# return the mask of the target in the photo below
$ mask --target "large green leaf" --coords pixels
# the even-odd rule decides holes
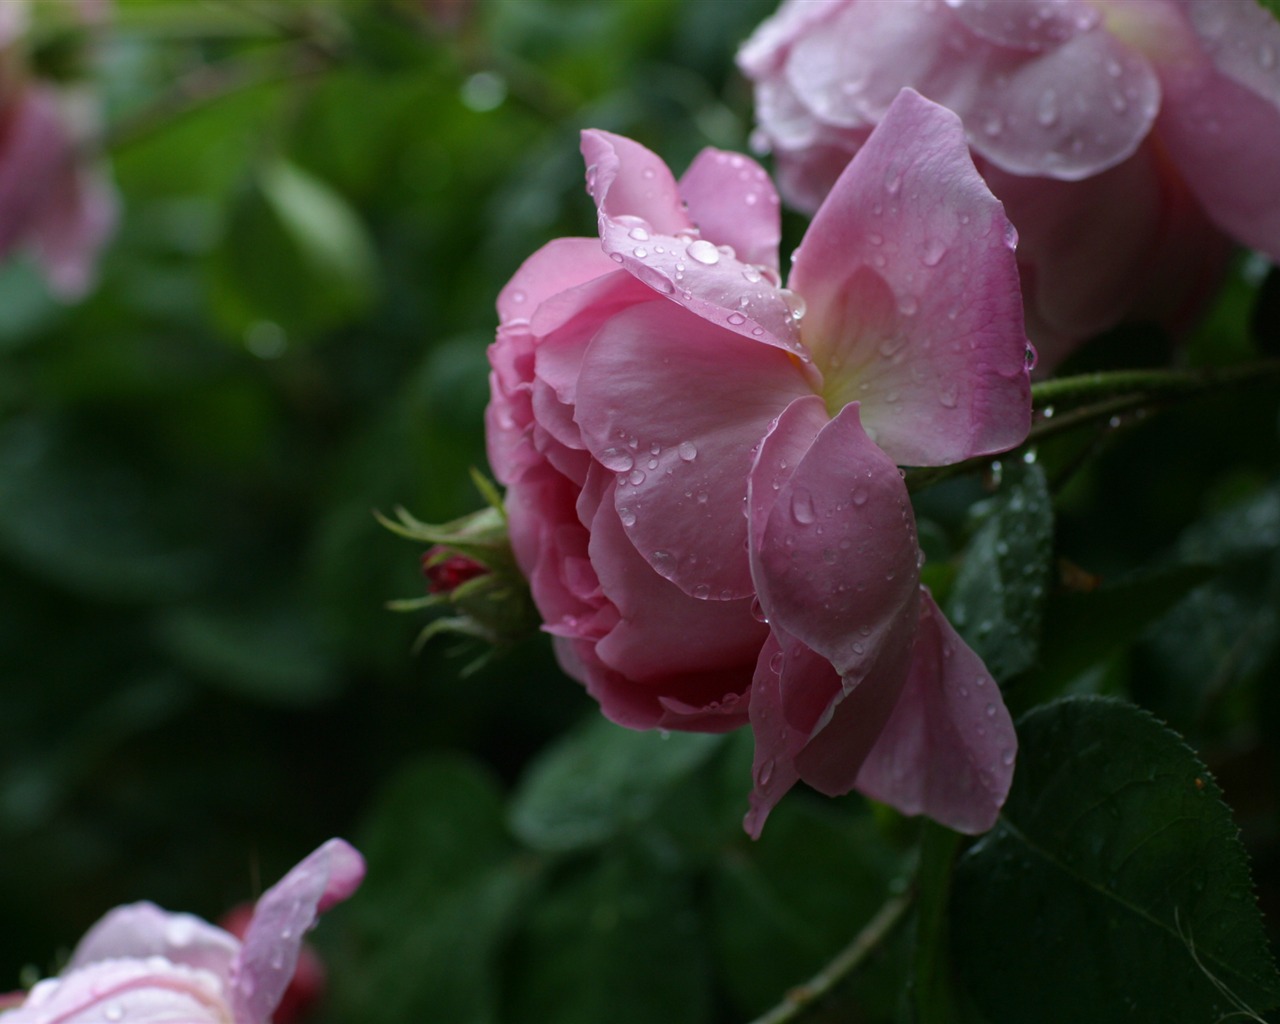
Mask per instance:
[[[547,750],[530,768],[515,797],[511,812],[512,829],[528,844],[542,850],[565,851],[598,845],[652,815],[669,790],[705,762],[720,742],[720,736],[683,733],[634,732],[600,718],[594,718]]]
[[[1051,501],[1043,471],[1038,464],[1014,461],[1005,469],[1002,490],[988,502],[954,585],[948,610],[955,625],[998,680],[1004,681],[1031,666],[1037,658],[1043,604],[1048,587],[1053,526]]]
[[[1262,1012],[1280,1003],[1280,984],[1254,900],[1246,857],[1229,811],[1208,772],[1179,737],[1134,705],[1080,696],[1035,709],[1018,722],[1022,753],[1010,798],[997,827],[968,851],[958,866],[952,909],[953,951],[966,984],[993,1024],[1106,1024],[1139,1020],[1176,1024],[1205,1024],[1248,1010]]]

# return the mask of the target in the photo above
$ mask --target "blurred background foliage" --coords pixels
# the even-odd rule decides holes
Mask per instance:
[[[124,213],[93,294],[73,307],[50,299],[32,266],[19,258],[0,269],[0,901],[0,991],[17,986],[28,964],[44,972],[107,907],[141,897],[212,918],[257,893],[328,835],[346,835],[369,855],[367,886],[316,937],[330,958],[333,990],[319,1020],[680,1024],[742,1020],[763,1011],[842,947],[916,870],[918,828],[854,798],[787,797],[756,845],[739,828],[750,776],[750,737],[636,735],[607,725],[537,637],[465,674],[470,658],[445,640],[410,654],[422,618],[388,613],[383,602],[422,593],[417,550],[378,526],[371,511],[404,505],[422,520],[445,521],[481,505],[467,470],[484,466],[482,419],[495,294],[524,258],[553,236],[595,233],[576,144],[579,128],[597,126],[637,137],[680,171],[703,145],[747,149],[751,95],[732,67],[735,48],[773,8],[772,0],[348,0],[117,0],[112,25],[91,47],[89,69],[107,104],[106,142]],[[1182,734],[1217,775],[1243,834],[1272,939],[1280,916],[1280,764],[1280,480],[1274,383],[1064,434],[999,471],[953,479],[916,495],[930,581],[1002,681],[1015,714],[1065,694],[1121,696],[1148,708]],[[1086,348],[1065,371],[1164,363],[1223,365],[1280,348],[1276,271],[1243,258],[1189,347],[1131,326]],[[929,948],[946,941],[922,911],[812,1020],[912,1020]],[[35,61],[53,67],[61,42],[36,29]]]

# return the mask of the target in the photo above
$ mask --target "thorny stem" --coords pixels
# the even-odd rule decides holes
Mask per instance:
[[[1028,448],[1048,438],[1090,423],[1112,424],[1117,417],[1150,412],[1162,407],[1223,389],[1251,385],[1280,377],[1280,360],[1266,360],[1224,368],[1209,367],[1189,370],[1147,370],[1092,373],[1040,382],[1032,386],[1032,402],[1037,415],[1022,448]],[[909,489],[918,490],[954,476],[990,465],[992,458],[985,456],[948,466],[910,470],[905,474]],[[1017,449],[996,458],[1006,458],[1015,454]]]
[[[873,952],[885,941],[905,918],[915,898],[915,891],[913,887],[886,901],[877,913],[848,946],[807,982],[788,991],[781,1002],[763,1015],[755,1019],[751,1024],[783,1024],[797,1019],[805,1009],[824,996],[856,969]]]

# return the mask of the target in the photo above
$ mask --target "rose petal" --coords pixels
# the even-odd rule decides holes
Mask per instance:
[[[998,687],[981,660],[959,637],[925,590],[920,605],[920,619],[909,677],[897,707],[857,778],[858,790],[909,815],[924,814],[957,831],[975,835],[992,827],[1010,788],[1016,751],[1016,735]]]
[[[591,131],[583,133],[583,152],[595,171],[595,196],[599,210],[599,230],[604,251],[646,286],[712,323],[765,344],[800,352],[798,332],[787,293],[777,287],[758,266],[739,258],[725,240],[700,236],[683,211],[677,194],[675,212],[668,209],[675,183],[665,165],[653,154],[629,140],[605,132]],[[699,181],[699,189],[705,191],[707,182]]]
[[[143,960],[125,959],[99,961],[35,984],[22,1006],[2,1012],[5,1024],[103,1024],[103,1020],[150,1024],[228,1024],[229,1014],[222,982],[212,973],[175,964],[158,957]]]
[[[742,155],[713,149],[704,149],[680,179],[679,190],[688,205],[690,215],[703,237],[733,247],[738,259],[746,263],[770,269],[776,278],[778,268],[778,247],[781,236],[779,200],[769,175],[754,161]]]
[[[947,6],[965,27],[988,41],[1017,49],[1040,51],[1059,45],[1078,34],[1096,26],[1101,19],[1100,12],[1079,0],[1023,0],[1013,3],[1002,0],[947,0]]]
[[[734,691],[743,692],[768,628],[750,614],[750,597],[726,602],[693,599],[654,571],[639,555],[623,528],[609,494],[601,504],[590,528],[589,558],[599,577],[603,594],[617,609],[621,619],[596,645],[596,657],[640,685],[676,675],[717,671],[739,665],[743,679]]]
[[[1001,206],[975,171],[955,116],[906,89],[843,174],[811,224],[795,260],[791,284],[809,303],[802,334],[825,378],[824,390],[830,409],[862,399],[864,426],[890,457],[900,464],[939,465],[1009,448],[1023,440],[1030,425],[1030,400],[1019,280],[1013,253],[1013,232]]]
[[[68,963],[68,969],[78,969],[94,962],[110,959],[161,956],[175,963],[206,970],[225,978],[240,945],[235,937],[195,916],[183,913],[170,913],[147,901],[114,908],[92,926],[77,945]]]
[[[1076,180],[1112,166],[1131,154],[1150,129],[1159,105],[1159,85],[1147,61],[1101,28],[1079,33],[1043,53],[1007,47],[973,34],[951,10],[923,0],[896,0],[892,3],[850,3],[830,24],[795,43],[786,71],[794,89],[819,118],[834,125],[854,127],[881,120],[902,88],[910,87],[961,115],[974,149],[1007,171]]]
[[[815,29],[821,22],[837,13],[846,0],[786,0],[775,13],[757,27],[739,51],[737,58],[738,65],[748,76],[758,76],[778,70],[790,47],[798,38]]]
[[[546,244],[526,260],[499,294],[497,304],[500,322],[504,324],[516,319],[528,319],[541,304],[562,292],[618,270],[601,251],[597,240],[593,238],[560,238]]]
[[[700,599],[730,600],[751,596],[753,590],[745,547],[747,527],[741,512],[754,445],[762,438],[771,419],[796,396],[813,393],[805,371],[784,353],[709,324],[673,303],[656,302],[634,307],[612,318],[593,340],[583,360],[575,416],[594,459],[619,475],[614,504],[629,538],[654,571]]]
[[[365,864],[359,853],[342,839],[330,839],[301,862],[259,899],[232,971],[232,1002],[238,1024],[267,1024],[293,976],[304,934],[315,925],[318,915],[351,896],[364,878]]]
[[[810,396],[790,405],[764,443],[752,471],[750,501],[752,574],[767,619],[830,661],[849,690],[874,666],[884,643],[898,638],[893,625],[908,610],[914,615],[918,551],[914,519],[906,488],[898,469],[861,429],[857,403],[848,406],[812,436],[819,400]],[[807,435],[813,440],[785,479],[775,473]],[[763,516],[761,495],[766,503],[771,492],[777,496]]]

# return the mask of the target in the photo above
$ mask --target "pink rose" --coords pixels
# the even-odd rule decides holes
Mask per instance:
[[[1229,238],[1280,259],[1280,35],[1280,25],[1255,3],[1209,0],[790,0],[757,30],[738,55],[741,69],[754,81],[762,142],[773,149],[786,198],[807,210],[814,209],[902,87],[911,87],[960,114],[979,168],[1017,227],[1029,330],[1046,366],[1059,360],[1074,344],[1129,317],[1157,317],[1172,326],[1185,322],[1211,290],[1229,252]]]
[[[858,789],[907,813],[924,813],[966,832],[989,828],[1008,789],[1016,740],[996,686],[920,585],[912,508],[897,464],[940,465],[1007,449],[1025,438],[1030,418],[1027,354],[1010,224],[973,167],[956,117],[907,90],[839,179],[795,255],[788,289],[780,286],[778,199],[764,171],[743,156],[705,150],[678,183],[657,156],[630,140],[594,130],[583,134],[588,187],[599,209],[600,239],[560,239],[531,256],[501,293],[487,424],[491,465],[506,486],[512,546],[565,670],[583,683],[611,719],[629,727],[721,731],[751,723],[758,744],[749,831],[757,835],[769,810],[799,778],[828,795]]]
[[[23,246],[33,250],[52,292],[67,300],[81,297],[93,283],[98,253],[114,229],[119,211],[116,193],[100,163],[85,152],[99,129],[96,98],[83,86],[54,85],[28,76],[19,51],[26,28],[27,6],[19,0],[6,0],[0,20],[0,147],[0,259]],[[101,19],[103,4],[85,3],[74,9],[82,21]]]
[[[322,912],[352,895],[364,876],[364,863],[358,852],[341,840],[333,839],[322,845],[261,897],[242,940],[192,915],[169,913],[147,902],[117,907],[93,926],[80,942],[62,974],[35,984],[20,1007],[4,1013],[4,1024],[79,1024],[177,1022],[184,1024],[268,1024],[295,972],[303,937]]]

